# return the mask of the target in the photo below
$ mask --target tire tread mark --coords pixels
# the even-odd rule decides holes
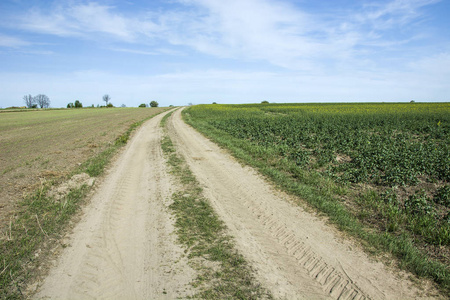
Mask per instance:
[[[262,202],[257,203],[247,199],[244,202],[245,206],[260,220],[262,224],[278,242],[281,245],[285,248],[288,254],[292,255],[296,259],[298,264],[303,267],[310,276],[321,285],[330,296],[336,299],[369,299],[355,283],[343,272],[338,271],[337,269],[330,265],[321,257],[313,251],[314,250],[296,237],[295,233],[290,230],[281,222],[277,220],[268,207],[263,207]]]

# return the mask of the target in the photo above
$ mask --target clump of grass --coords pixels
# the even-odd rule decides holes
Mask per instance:
[[[48,249],[50,244],[54,244],[56,240],[62,236],[63,230],[68,223],[71,217],[78,209],[89,189],[86,185],[72,190],[68,195],[58,201],[51,197],[47,196],[47,192],[51,185],[44,185],[36,192],[26,197],[21,204],[15,218],[10,223],[0,243],[0,260],[3,264],[0,276],[0,298],[14,299],[23,297],[23,289],[34,267],[38,262],[38,256],[35,255],[40,252],[45,253]]]
[[[226,226],[219,218],[208,201],[203,196],[199,184],[182,157],[178,155],[172,142],[166,133],[161,144],[172,172],[182,185],[182,190],[172,195],[173,202],[170,206],[176,218],[175,226],[178,236],[178,241],[186,247],[192,267],[197,270],[198,276],[192,284],[200,290],[193,298],[197,299],[251,299],[272,298],[270,294],[257,283],[248,264],[242,256],[235,250],[233,240],[226,232]],[[163,118],[162,125],[164,126],[168,118]]]

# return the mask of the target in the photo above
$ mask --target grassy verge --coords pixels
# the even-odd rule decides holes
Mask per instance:
[[[344,188],[336,185],[330,180],[313,171],[304,170],[288,160],[274,159],[274,154],[270,148],[265,148],[254,145],[246,140],[235,138],[228,134],[215,128],[207,123],[191,118],[187,110],[183,112],[184,120],[221,146],[230,150],[233,155],[244,163],[253,166],[282,189],[305,200],[314,209],[327,215],[332,223],[336,224],[340,229],[361,240],[369,252],[387,252],[398,258],[399,263],[401,267],[414,273],[421,277],[430,278],[436,282],[445,294],[450,291],[450,271],[448,266],[431,259],[415,246],[411,235],[405,234],[396,235],[387,231],[383,232],[372,230],[365,226],[345,205],[336,195],[342,195],[350,192]],[[361,202],[367,202],[371,195],[361,195]]]
[[[71,190],[64,198],[58,200],[47,195],[49,190],[57,182],[44,182],[37,191],[28,195],[18,206],[18,210],[0,237],[0,299],[20,299],[26,296],[25,288],[29,279],[33,276],[45,257],[49,254],[51,249],[57,247],[59,241],[69,224],[72,217],[80,208],[90,187],[85,185]],[[131,125],[127,131],[116,139],[108,148],[83,164],[70,175],[85,172],[93,177],[101,175],[111,159],[121,146],[126,144],[130,136],[131,132],[151,117],[149,117]]]
[[[167,158],[167,162],[173,174],[178,180],[182,187],[181,191],[174,193],[172,198],[173,202],[170,207],[176,217],[176,228],[179,242],[187,248],[191,265],[199,274],[192,284],[200,291],[192,298],[199,299],[252,299],[271,298],[270,294],[259,285],[254,278],[248,264],[240,254],[235,250],[232,238],[226,234],[226,227],[214,211],[210,204],[202,195],[202,191],[195,177],[191,172],[183,158],[177,153],[172,142],[166,132],[162,141],[162,148]],[[165,126],[168,115],[162,120],[161,125]]]

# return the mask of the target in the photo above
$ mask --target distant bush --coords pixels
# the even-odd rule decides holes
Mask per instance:
[[[265,100],[260,103],[262,104],[268,104],[270,102],[266,100]]]
[[[153,101],[150,102],[150,107],[158,107],[159,104],[157,103],[159,102]]]
[[[139,107],[143,107],[143,108],[147,107],[145,103],[143,103],[139,105]]]
[[[106,107],[113,107],[115,106],[111,103],[108,103]]]
[[[68,103],[67,106],[67,108],[74,108],[74,104],[72,103]]]
[[[82,108],[83,107],[82,103],[78,100],[76,100],[74,106],[76,108]]]

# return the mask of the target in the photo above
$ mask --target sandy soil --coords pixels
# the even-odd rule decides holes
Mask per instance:
[[[342,235],[319,218],[292,203],[292,198],[275,190],[251,168],[242,166],[226,152],[184,123],[179,109],[168,121],[170,136],[204,189],[204,193],[229,229],[231,235],[235,237],[237,250],[252,264],[257,279],[278,299],[403,299],[426,297],[430,295],[428,290],[420,290],[406,277],[411,275],[390,270],[381,263],[372,260],[353,242],[342,239]],[[69,247],[65,249],[48,276],[39,286],[36,298],[69,299],[105,298],[110,299],[158,299],[183,297],[193,294],[188,284],[196,275],[188,265],[181,248],[176,244],[173,232],[173,221],[167,207],[174,189],[160,150],[161,131],[159,124],[162,114],[145,123],[126,148],[96,192],[81,221],[74,230]]]
[[[410,274],[391,271],[381,263],[373,261],[355,244],[342,238],[341,234],[329,226],[323,221],[293,204],[289,196],[276,191],[253,170],[242,166],[224,151],[187,125],[181,119],[181,111],[176,111],[170,123],[171,138],[185,157],[191,169],[204,188],[205,196],[212,202],[215,209],[226,223],[236,241],[238,250],[247,258],[256,269],[257,277],[273,294],[276,298],[299,299],[405,299],[429,297],[429,294],[416,288],[410,280],[404,278]]]
[[[70,299],[170,299],[187,296],[192,293],[189,283],[195,275],[188,265],[182,250],[175,241],[173,230],[173,221],[168,209],[172,192],[172,183],[166,171],[166,167],[160,147],[161,131],[159,124],[163,114],[148,121],[137,133],[111,169],[93,197],[89,206],[85,208],[85,214],[79,224],[74,228],[69,247],[65,249],[47,278],[40,284],[35,298]]]

